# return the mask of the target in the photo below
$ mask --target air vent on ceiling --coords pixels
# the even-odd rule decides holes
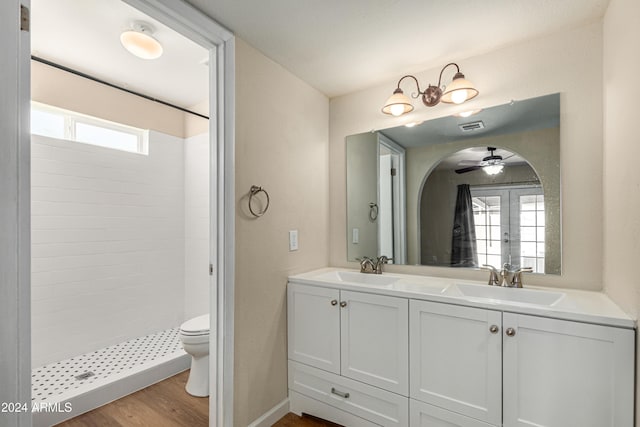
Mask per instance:
[[[484,123],[481,121],[473,121],[475,122],[470,122],[462,124],[459,124],[459,128],[464,132],[468,132],[477,130],[484,129]]]

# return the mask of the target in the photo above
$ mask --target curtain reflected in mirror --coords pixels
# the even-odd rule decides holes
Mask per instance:
[[[451,260],[450,265],[453,267],[478,267],[478,258],[473,203],[469,184],[459,184],[457,187],[457,193],[453,221],[451,245]]]

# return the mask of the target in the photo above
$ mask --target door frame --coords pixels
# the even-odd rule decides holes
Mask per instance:
[[[378,133],[377,158],[377,175],[378,179],[377,188],[377,198],[379,205],[381,200],[380,189],[381,174],[380,165],[381,147],[384,147],[391,152],[396,168],[396,172],[395,179],[392,179],[392,190],[393,194],[391,206],[393,222],[392,228],[393,232],[393,264],[404,264],[407,262],[406,223],[406,184],[405,180],[406,160],[406,149],[383,134]],[[378,222],[378,252],[381,248],[380,241],[380,222]],[[379,253],[376,255],[389,255],[387,254]]]
[[[20,18],[21,4],[30,9],[30,0],[0,1],[0,50],[4,57],[0,64],[0,155],[0,347],[2,351],[0,357],[0,402],[10,402],[31,405],[31,377],[30,266],[31,262],[30,237],[30,137],[29,133],[30,69],[30,33],[20,30]],[[32,422],[30,406],[27,411],[2,413],[3,427],[30,427]]]
[[[0,197],[0,346],[3,350],[0,366],[0,402],[30,402],[31,388],[30,261],[30,138],[29,125],[30,103],[30,33],[20,29],[21,4],[30,10],[30,0],[0,1],[0,47],[6,59],[0,66]],[[211,281],[211,306],[216,308],[216,340],[210,343],[211,364],[210,379],[216,378],[212,388],[216,403],[210,406],[210,425],[224,427],[233,425],[234,274],[235,258],[234,232],[235,228],[234,146],[235,112],[235,38],[231,32],[187,3],[168,0],[122,0],[128,4],[145,13],[208,49],[210,55],[210,86],[210,139],[217,149],[210,151],[211,166],[215,166],[216,173],[210,175],[210,202],[211,264],[215,272]],[[31,412],[9,414],[7,427],[27,427],[31,425]]]

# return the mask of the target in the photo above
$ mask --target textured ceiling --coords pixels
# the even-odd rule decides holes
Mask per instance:
[[[188,108],[197,104],[207,98],[208,88],[208,67],[202,63],[208,58],[208,51],[165,26],[118,0],[31,0],[32,22],[31,47],[34,55],[121,86]],[[135,57],[125,50],[120,42],[120,33],[129,27],[133,20],[143,20],[155,26],[154,36],[163,44],[164,52],[160,59],[146,60]]]
[[[403,75],[441,66],[452,61],[461,62],[468,57],[600,19],[606,9],[609,0],[281,0],[187,0],[263,53],[329,97],[339,96],[399,78]],[[165,54],[159,60],[145,61],[133,57],[120,46],[118,36],[131,20],[143,17],[141,13],[117,0],[32,0],[32,46],[35,54],[62,64],[161,99],[189,107],[203,100],[207,89],[207,68],[200,63],[207,55],[204,50],[158,23],[156,37],[165,45]]]
[[[321,0],[187,0],[233,31],[240,37],[314,87],[331,97],[349,93],[400,77],[404,74],[418,72],[516,43],[587,23],[602,18],[609,0]]]

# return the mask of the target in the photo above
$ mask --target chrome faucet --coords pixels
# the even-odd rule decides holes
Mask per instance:
[[[519,288],[523,288],[523,282],[522,273],[527,272],[531,272],[534,270],[530,267],[523,267],[513,271],[511,269],[511,264],[505,263],[500,271],[490,265],[483,265],[482,268],[488,270],[490,275],[489,278],[488,285],[493,286],[514,287]]]
[[[370,258],[365,256],[358,260],[360,261],[360,273],[377,274],[382,274],[382,266],[393,259],[387,257],[383,255],[374,260]]]
[[[358,259],[360,262],[360,272],[363,273],[376,273],[376,266],[373,261],[373,260],[368,257],[365,256],[360,259]]]
[[[508,263],[504,263],[502,267],[502,269],[500,273],[501,280],[500,281],[500,286],[506,287],[510,287],[514,285],[512,285],[513,273],[511,270],[511,265]]]
[[[392,259],[384,255],[378,257],[374,265],[375,265],[375,273],[378,274],[382,274],[382,267],[383,265],[388,263],[388,261],[392,261]]]

